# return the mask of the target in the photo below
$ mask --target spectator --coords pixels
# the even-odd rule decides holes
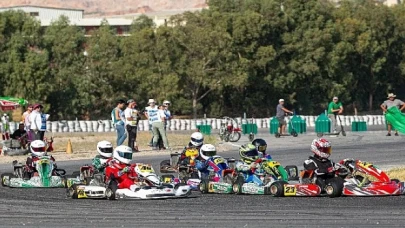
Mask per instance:
[[[43,106],[39,104],[35,104],[33,107],[33,111],[32,112],[29,116],[30,126],[30,130],[33,135],[35,140],[39,140],[43,141],[45,132],[46,130],[46,122],[49,117],[48,113],[47,115],[42,113]]]
[[[124,112],[125,114],[125,123],[126,129],[128,133],[128,147],[132,148],[133,152],[137,152],[139,151],[136,145],[137,129],[139,114],[138,110],[135,109],[136,105],[136,104],[135,100],[131,99],[130,98],[127,102],[128,105]]]
[[[155,100],[153,99],[149,99],[148,104],[149,106],[145,108],[144,114],[148,120],[149,124],[149,128],[151,133],[152,133],[152,136],[150,141],[148,145],[148,146],[153,147],[153,137],[152,124],[150,120],[149,121],[149,116],[148,111],[151,109],[157,109],[157,107],[155,107]]]
[[[403,111],[401,110],[405,109],[405,104],[402,100],[396,99],[395,100],[396,95],[392,93],[389,93],[387,98],[389,99],[385,101],[384,102],[380,107],[385,112],[390,108],[394,106],[400,107],[400,111]],[[391,136],[392,124],[387,121],[387,128],[388,132],[386,136]],[[396,129],[395,134],[395,136],[398,136],[398,132]]]
[[[342,113],[343,112],[343,108],[342,103],[338,101],[338,97],[334,96],[336,97],[333,97],[333,101],[329,103],[328,108],[328,117],[331,119],[333,128],[333,133],[336,133],[337,125],[336,115],[338,115]]]
[[[279,99],[279,103],[276,108],[276,116],[279,122],[279,127],[280,125],[279,132],[281,134],[286,134],[286,128],[285,113],[293,113],[293,112],[289,110],[284,107],[284,99]]]
[[[1,118],[1,125],[2,139],[4,140],[8,140],[10,139],[9,124],[9,117],[5,112]]]
[[[148,119],[150,124],[152,125],[153,139],[153,149],[157,149],[157,145],[159,138],[159,133],[164,143],[164,147],[170,149],[168,143],[164,127],[165,117],[164,111],[157,108],[155,104],[155,100],[153,99],[149,99],[149,107],[146,108],[145,114]]]
[[[19,124],[19,128],[13,132],[13,134],[11,136],[12,139],[19,140],[21,144],[21,145],[24,149],[26,145],[26,141],[27,131],[25,129],[24,121]]]
[[[169,109],[170,104],[171,105],[170,101],[166,100],[163,103],[165,118],[166,122],[165,120],[165,130],[167,130],[167,121],[172,119],[173,118]]]
[[[32,138],[34,138],[32,134],[31,135],[30,126],[29,116],[32,112],[33,110],[33,105],[28,105],[27,110],[23,113],[22,118],[22,122],[23,120],[25,127],[26,132],[27,130],[27,137],[29,141],[33,141],[34,139]]]
[[[117,101],[117,106],[112,110],[111,114],[113,125],[115,126],[117,133],[117,138],[116,142],[117,146],[118,146],[122,145],[125,140],[127,136],[125,129],[125,117],[123,109],[125,105],[126,102],[122,99]]]

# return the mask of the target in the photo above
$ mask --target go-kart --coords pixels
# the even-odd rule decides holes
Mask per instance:
[[[195,158],[199,155],[198,149],[190,147],[191,148],[186,148],[185,154],[186,158],[183,162],[178,162],[181,155],[180,153],[174,153],[170,154],[170,160],[163,160],[160,164],[160,173],[169,173],[172,175],[162,175],[162,178],[165,183],[183,183],[189,185],[193,190],[197,190],[200,182],[200,178],[198,172],[198,171],[195,167]],[[176,177],[171,174],[177,174]]]
[[[228,164],[228,162],[232,164],[236,161],[233,159],[229,159],[227,160],[220,156],[216,155],[205,161],[208,164],[207,171],[203,173],[199,172],[201,180],[199,184],[199,190],[203,193],[228,193],[228,194],[233,192],[232,185],[236,177],[236,172],[234,168]]]
[[[131,166],[136,175],[131,177],[139,186],[140,187],[133,191],[129,189],[119,189],[117,180],[112,176],[105,180],[104,185],[98,184],[93,186],[91,181],[90,185],[81,185],[73,184],[68,190],[68,196],[74,199],[81,199],[86,198],[115,200],[116,199],[158,199],[175,198],[186,197],[190,195],[191,191],[190,187],[183,184],[171,184],[163,183],[150,165],[138,163]]]
[[[49,187],[65,187],[66,181],[65,177],[66,171],[62,169],[57,169],[56,164],[52,161],[50,156],[43,156],[35,162],[35,168],[37,172],[33,173],[28,165],[25,165],[16,161],[13,161],[13,165],[14,173],[2,173],[1,178],[2,186],[14,187],[19,188]]]
[[[342,194],[346,196],[374,196],[395,195],[399,195],[404,194],[404,182],[400,182],[396,179],[390,179],[388,175],[383,171],[371,163],[367,162],[363,162],[359,160],[349,159],[345,159],[339,162],[339,164],[347,168],[349,172],[348,176],[344,179],[344,183],[343,190]],[[376,181],[369,181],[370,177]]]
[[[273,183],[278,182],[282,184],[287,184],[289,180],[295,180],[297,176],[292,174],[293,175],[289,176],[285,169],[279,162],[263,158],[255,161],[256,167],[249,171],[245,172],[239,172],[235,182],[233,184],[233,192],[236,194],[264,194],[268,195],[271,194],[270,188]]]

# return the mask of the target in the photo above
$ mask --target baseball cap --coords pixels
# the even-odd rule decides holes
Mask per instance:
[[[338,100],[338,97],[335,96],[334,98],[333,96],[333,100]]]
[[[279,102],[284,102],[284,99],[279,99]]]

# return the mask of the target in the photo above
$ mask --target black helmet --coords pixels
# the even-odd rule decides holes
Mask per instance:
[[[254,140],[253,139],[252,144],[255,145],[258,151],[263,153],[265,154],[267,148],[267,144],[266,141],[260,138],[258,138]]]

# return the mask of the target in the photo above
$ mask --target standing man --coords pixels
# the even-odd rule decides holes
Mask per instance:
[[[405,103],[402,101],[398,99],[395,99],[396,95],[392,93],[389,93],[388,96],[388,100],[384,101],[384,103],[380,106],[384,113],[390,108],[394,106],[398,106],[396,107],[402,106],[399,108],[401,112],[404,108],[405,110]],[[391,136],[392,124],[387,121],[387,127],[388,132],[386,136]],[[398,132],[396,129],[395,134],[395,136],[398,136]]]
[[[27,110],[23,113],[22,118],[23,124],[24,122],[25,129],[27,133],[27,137],[29,141],[33,141],[33,137],[31,132],[30,130],[30,126],[29,115],[32,113],[33,109],[33,105],[28,105]]]
[[[126,102],[123,100],[121,99],[117,101],[117,106],[112,110],[111,114],[113,125],[115,126],[117,133],[117,141],[116,139],[117,146],[118,146],[122,145],[125,140],[127,136],[125,129],[125,117],[123,109],[125,105]]]
[[[157,150],[157,145],[159,138],[159,133],[162,138],[164,145],[165,148],[169,148],[168,142],[164,128],[165,116],[163,109],[159,111],[158,107],[155,104],[155,100],[150,98],[148,102],[149,106],[150,107],[146,107],[145,115],[148,119],[149,120],[149,124],[152,125],[153,139],[153,149]]]
[[[170,104],[171,105],[170,101],[166,100],[163,103],[165,118],[166,122],[165,120],[165,129],[167,132],[167,121],[172,119],[173,118],[169,109]]]
[[[336,115],[338,115],[342,113],[343,112],[343,108],[342,103],[338,101],[338,97],[334,96],[336,97],[333,97],[333,101],[329,103],[328,108],[328,117],[331,119],[333,128],[333,133],[336,133],[337,125]]]
[[[139,151],[136,145],[137,130],[137,126],[139,117],[139,111],[135,109],[136,105],[136,104],[135,100],[131,99],[130,98],[127,102],[127,107],[124,112],[126,129],[128,133],[128,147],[132,148],[133,152],[139,152]]]
[[[282,134],[286,134],[286,127],[285,114],[288,113],[293,113],[293,112],[289,110],[284,107],[284,99],[279,99],[279,103],[276,108],[276,116],[279,122],[279,133]]]
[[[39,140],[43,141],[45,132],[46,130],[46,122],[49,117],[48,113],[47,115],[42,113],[43,106],[40,104],[35,104],[33,107],[33,111],[29,116],[30,126],[30,130],[31,132],[34,136],[35,140]]]

